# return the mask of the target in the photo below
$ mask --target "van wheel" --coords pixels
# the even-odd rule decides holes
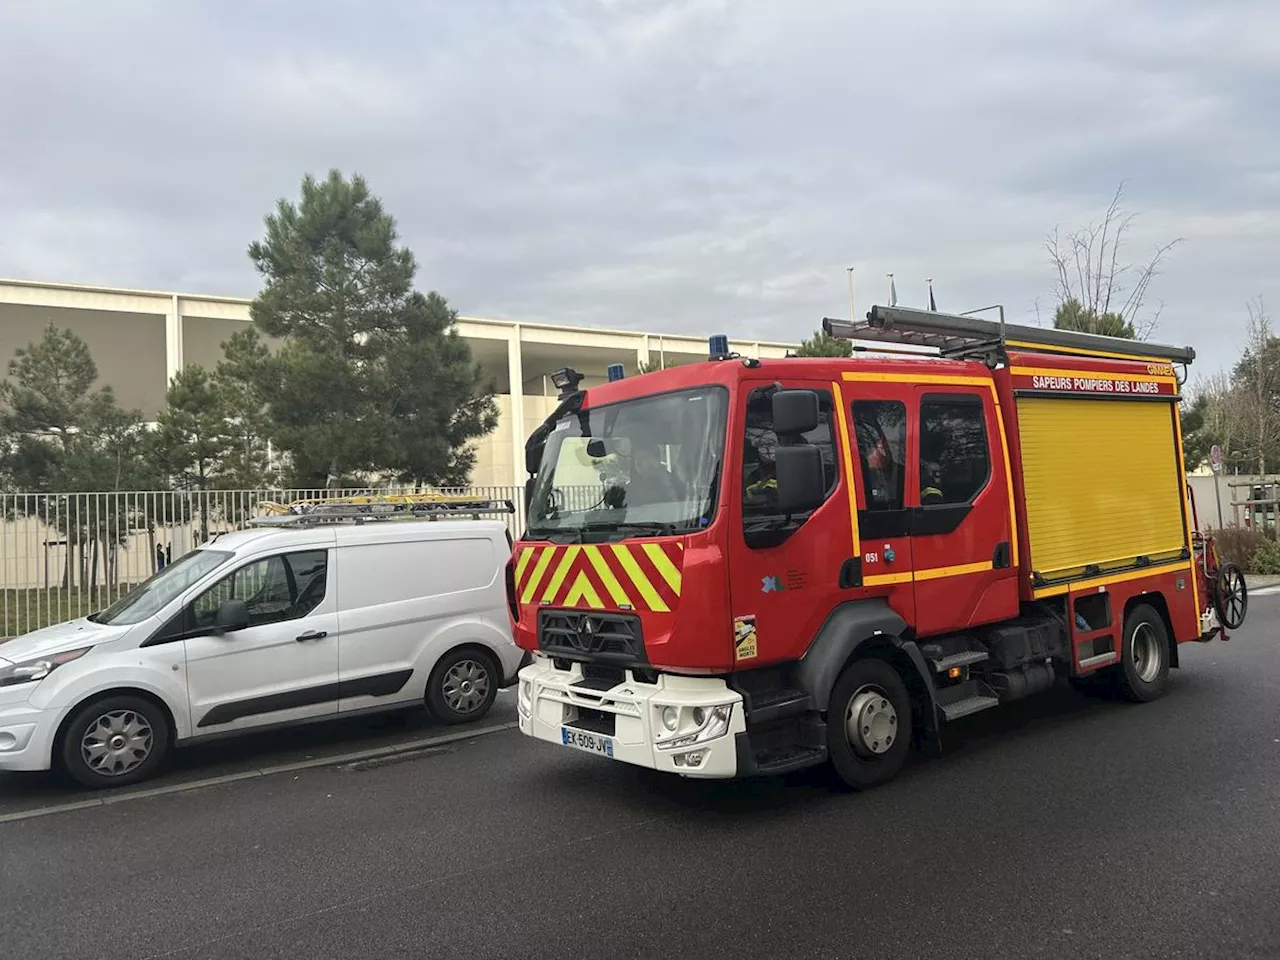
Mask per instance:
[[[898,672],[882,659],[870,658],[854,661],[845,669],[834,686],[829,703],[827,723],[828,752],[832,766],[844,785],[855,790],[869,789],[892,779],[899,771],[910,747],[912,732],[912,712],[909,694]]]
[[[1112,668],[1120,692],[1126,699],[1136,702],[1148,702],[1163,696],[1168,690],[1170,661],[1168,633],[1163,620],[1150,605],[1141,604],[1134,607],[1125,619],[1121,653],[1121,662]]]
[[[499,681],[498,667],[493,657],[487,653],[473,649],[464,648],[450,651],[437,663],[428,682],[426,694],[426,703],[431,713],[440,721],[447,724],[457,724],[479,719],[488,713],[495,699]]]
[[[79,708],[66,728],[62,739],[60,753],[62,766],[66,773],[79,783],[90,788],[111,788],[139,782],[151,776],[168,751],[171,739],[170,724],[162,709],[150,700],[135,696],[122,694],[93,701]]]

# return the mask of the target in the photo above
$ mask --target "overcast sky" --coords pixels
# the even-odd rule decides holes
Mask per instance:
[[[1152,287],[1151,305],[1165,304],[1155,339],[1195,345],[1202,375],[1235,359],[1250,298],[1261,294],[1280,310],[1280,4],[1272,0],[895,0],[491,0],[200,2],[5,0],[0,14],[0,276],[252,296],[258,280],[244,251],[278,196],[296,197],[302,173],[361,172],[386,203],[420,262],[419,287],[438,289],[465,315],[799,340],[825,315],[849,314],[845,266],[856,266],[858,313],[886,297],[886,272],[895,272],[900,303],[923,305],[932,275],[940,309],[963,310],[1003,301],[1012,321],[1052,314],[1055,280],[1042,241],[1055,225],[1078,227],[1100,216],[1119,181],[1128,179],[1127,207],[1138,214],[1127,251],[1138,261],[1156,244],[1185,237]]]

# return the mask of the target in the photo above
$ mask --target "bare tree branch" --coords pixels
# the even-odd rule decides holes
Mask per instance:
[[[1045,246],[1056,273],[1056,290],[1060,305],[1073,300],[1078,302],[1084,314],[1099,317],[1114,312],[1125,323],[1131,325],[1140,340],[1149,337],[1157,327],[1162,307],[1149,317],[1140,317],[1150,286],[1168,255],[1184,238],[1178,238],[1157,247],[1150,258],[1140,263],[1125,262],[1123,255],[1136,214],[1123,212],[1123,204],[1126,181],[1121,181],[1100,219],[1066,235],[1058,226],[1045,240]],[[1124,303],[1115,311],[1114,304]]]

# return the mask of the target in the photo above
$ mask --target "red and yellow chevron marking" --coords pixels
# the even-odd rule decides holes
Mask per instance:
[[[682,580],[683,544],[678,542],[634,542],[518,547],[515,570],[516,592],[521,604],[536,603],[561,607],[599,609],[628,607],[637,611],[670,612],[679,600]]]

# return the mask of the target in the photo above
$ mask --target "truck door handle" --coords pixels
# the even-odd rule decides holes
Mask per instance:
[[[323,639],[327,636],[327,631],[308,631],[295,637],[296,641],[301,642]]]

